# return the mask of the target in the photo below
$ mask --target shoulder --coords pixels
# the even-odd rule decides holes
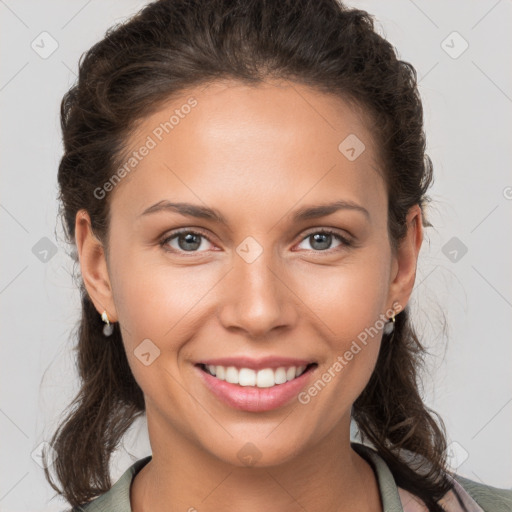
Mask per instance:
[[[465,490],[478,505],[482,508],[484,512],[512,512],[512,489],[505,489],[483,484],[461,476],[455,473],[454,478],[456,482],[454,487],[458,488],[458,484]]]
[[[150,455],[138,460],[126,470],[113,486],[105,493],[98,496],[86,504],[74,508],[69,512],[131,512],[130,495],[130,487],[133,479],[138,472],[152,459],[152,455]]]
[[[502,489],[474,481],[455,473],[450,472],[445,474],[453,485],[453,489],[447,492],[438,502],[446,512],[512,512],[512,489]],[[405,489],[398,486],[390,469],[385,461],[374,447],[365,445],[361,443],[351,443],[353,448],[361,455],[366,455],[373,463],[376,472],[383,497],[389,502],[389,495],[397,495],[401,499],[399,503],[392,502],[388,510],[400,510],[404,512],[428,512],[428,509],[423,501]],[[417,455],[404,450],[403,455],[406,460],[413,460]]]

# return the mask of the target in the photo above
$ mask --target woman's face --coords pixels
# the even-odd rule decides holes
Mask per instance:
[[[297,84],[265,84],[254,88],[233,82],[218,82],[189,91],[143,121],[129,143],[135,159],[126,163],[124,176],[111,193],[110,249],[103,286],[95,284],[82,248],[82,271],[99,312],[106,308],[111,319],[120,323],[129,364],[144,394],[152,444],[180,439],[230,464],[241,465],[257,458],[259,465],[271,465],[297,457],[331,435],[348,441],[351,407],[372,375],[380,347],[383,325],[394,302],[397,312],[404,308],[411,292],[422,233],[418,208],[411,215],[410,243],[393,255],[387,233],[387,197],[373,141],[361,118],[345,102]],[[308,367],[297,382],[293,377],[293,367]],[[208,375],[200,363],[210,363],[216,376]],[[85,233],[77,222],[77,239],[85,240]],[[189,204],[178,209],[169,203]],[[337,202],[338,208],[320,209]]]

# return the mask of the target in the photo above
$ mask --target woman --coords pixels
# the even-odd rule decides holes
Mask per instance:
[[[425,152],[422,111],[413,66],[398,59],[392,46],[374,31],[372,19],[365,11],[350,9],[333,0],[208,0],[162,0],[153,2],[90,49],[80,65],[79,81],[65,96],[61,105],[64,152],[59,169],[63,224],[80,262],[83,309],[77,350],[81,389],[69,414],[52,439],[59,489],[45,469],[49,482],[76,510],[133,512],[174,510],[223,511],[392,511],[451,511],[512,510],[512,492],[478,484],[447,469],[447,445],[443,421],[421,401],[417,379],[424,350],[413,328],[408,311],[426,219],[427,191],[432,181],[432,164]],[[147,418],[152,455],[138,461],[112,486],[108,461],[130,425],[143,413]],[[362,443],[350,441],[351,418],[360,430]]]

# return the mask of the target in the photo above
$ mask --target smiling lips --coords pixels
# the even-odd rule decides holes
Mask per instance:
[[[281,358],[271,357],[257,360],[241,357],[243,358],[233,358],[213,359],[196,364],[203,380],[209,389],[224,402],[235,408],[255,412],[260,412],[270,410],[282,406],[297,395],[316,366],[315,362],[290,358]]]

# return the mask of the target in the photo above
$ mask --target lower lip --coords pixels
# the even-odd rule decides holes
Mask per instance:
[[[296,397],[300,391],[304,388],[314,371],[316,366],[311,367],[299,377],[285,383],[266,388],[259,388],[255,386],[242,386],[226,382],[215,377],[203,370],[198,365],[196,367],[204,382],[211,392],[228,405],[236,409],[253,412],[262,412],[272,410],[280,407],[286,404]]]

